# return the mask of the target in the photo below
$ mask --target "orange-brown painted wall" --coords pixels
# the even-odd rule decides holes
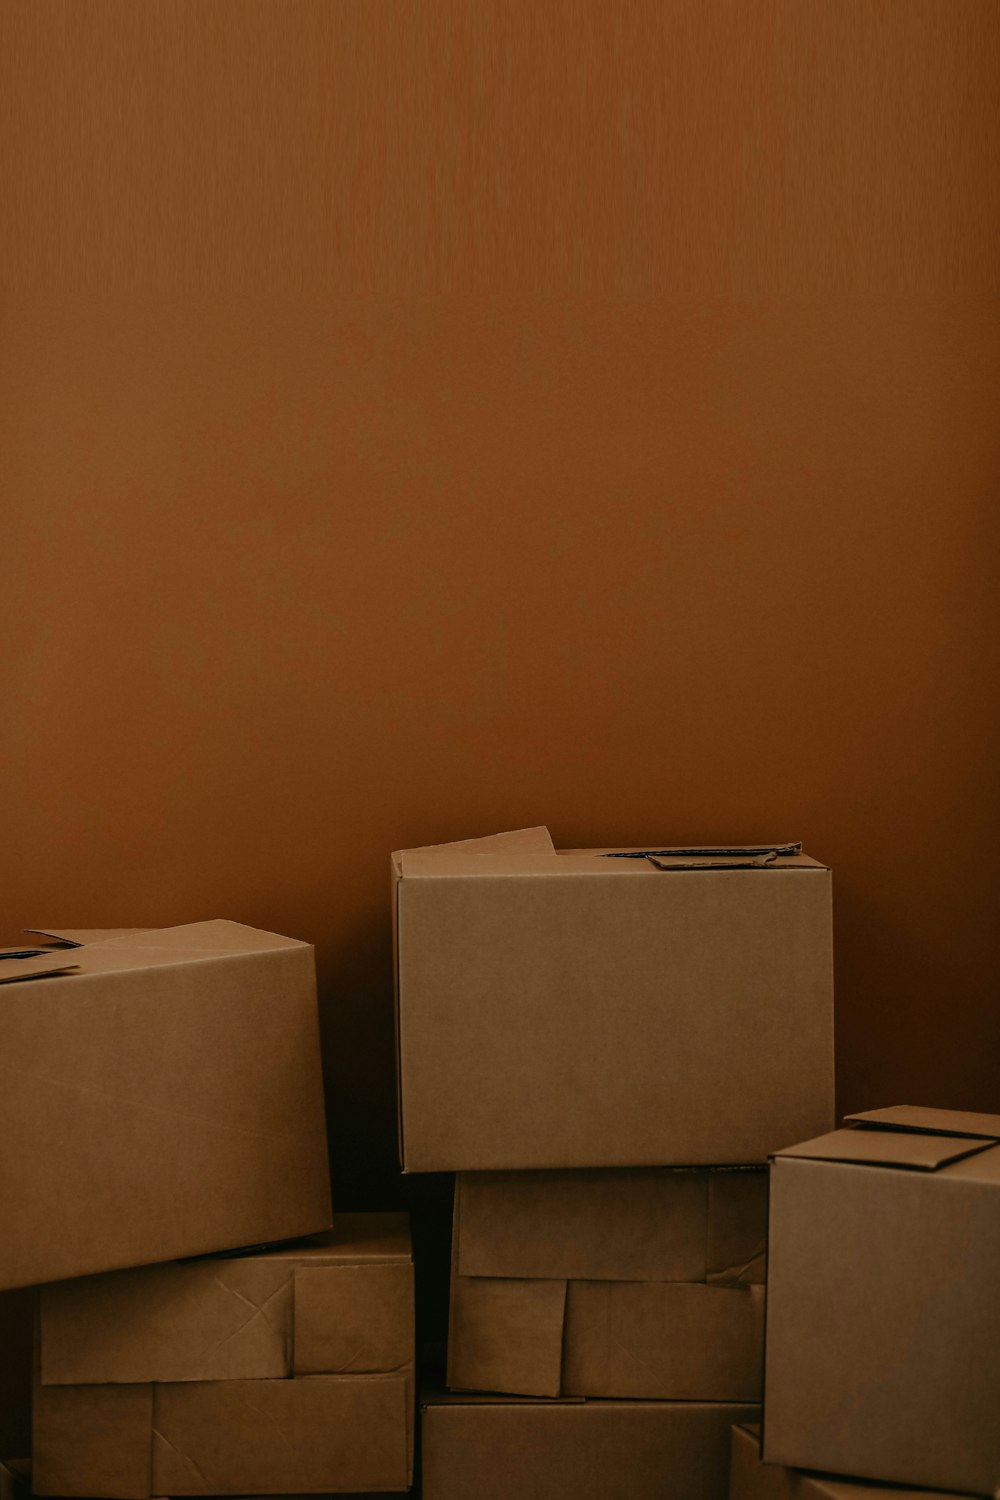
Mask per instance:
[[[992,840],[997,828],[995,590],[1000,397],[998,15],[992,0],[589,4],[355,0],[9,0],[4,13],[0,388],[5,936],[26,925],[173,923],[224,914],[315,941],[319,950],[336,1190],[344,1207],[396,1198],[386,885],[388,849],[546,820],[559,843],[797,837],[835,866],[840,1094],[845,1108],[906,1100],[996,1110],[1000,1059]]]

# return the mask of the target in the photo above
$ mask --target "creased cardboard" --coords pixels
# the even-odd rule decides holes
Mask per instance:
[[[155,1495],[335,1493],[406,1488],[413,1464],[413,1268],[405,1215],[340,1215],[334,1232],[267,1252],[204,1259],[92,1277],[40,1289],[34,1411],[35,1492],[142,1500]]]
[[[288,1377],[294,1373],[342,1373],[354,1359],[353,1373],[389,1372],[413,1359],[412,1268],[407,1218],[401,1214],[340,1214],[334,1230],[315,1238],[259,1253],[172,1263],[50,1284],[39,1293],[40,1376],[43,1385],[194,1381]]]
[[[615,1500],[727,1500],[729,1460],[729,1427],[733,1422],[754,1420],[760,1408],[738,1404],[588,1401],[575,1403],[462,1399],[425,1399],[422,1412],[422,1471],[424,1500]]]
[[[455,1204],[448,1382],[453,1390],[494,1390],[532,1396],[572,1395],[664,1399],[757,1400],[760,1395],[767,1199],[766,1173],[762,1170],[648,1169],[628,1172],[478,1173],[458,1175]]]
[[[392,857],[402,1161],[406,1170],[492,1170],[763,1162],[773,1150],[833,1124],[833,1052],[830,871],[802,853],[782,854],[751,868],[692,868],[692,855],[598,850],[556,854],[533,829],[520,840],[401,852]]]
[[[923,1111],[918,1133],[908,1133],[894,1120],[881,1130],[875,1119],[777,1154],[772,1165],[767,1326],[765,1460],[876,1480],[989,1495],[1000,1485],[1000,1380],[996,1357],[1000,1331],[1000,1117],[988,1137],[989,1117],[978,1116],[965,1138],[955,1136],[955,1112],[941,1112],[942,1135],[932,1134],[932,1115]]]
[[[208,922],[109,938],[32,960],[0,959],[0,1088],[0,1199],[17,1205],[0,1243],[0,1287],[13,1287],[316,1232],[331,1223],[326,1137],[313,953],[308,945],[229,922]],[[29,965],[67,964],[69,971],[30,978]]]
[[[782,1465],[763,1462],[760,1456],[760,1430],[757,1425],[733,1426],[731,1437],[729,1500],[958,1500],[956,1494],[873,1484],[790,1468]]]

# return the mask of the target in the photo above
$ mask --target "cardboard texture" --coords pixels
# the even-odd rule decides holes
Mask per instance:
[[[587,1401],[571,1403],[465,1398],[425,1399],[422,1410],[422,1471],[424,1500],[620,1500],[726,1500],[728,1485],[730,1424],[758,1417],[760,1407],[709,1403]]]
[[[396,855],[392,861],[402,1164],[407,1171],[537,1169],[676,1164],[761,1163],[770,1152],[833,1124],[833,1040],[830,870],[800,853],[751,854],[750,865],[734,851],[555,851],[544,828]]]
[[[776,1154],[771,1171],[764,1458],[772,1462],[869,1479],[988,1495],[1000,1486],[1000,1378],[996,1356],[1000,1337],[1000,1116],[971,1116],[965,1122],[954,1112],[923,1111],[909,1116],[894,1110],[882,1125],[876,1112],[855,1126]]]
[[[334,1232],[269,1252],[186,1262],[81,1279],[40,1289],[34,1413],[35,1490],[38,1494],[103,1496],[134,1500],[160,1495],[333,1493],[406,1489],[413,1473],[413,1266],[405,1215],[340,1215]]]
[[[761,1387],[768,1174],[762,1169],[648,1169],[616,1171],[459,1174],[456,1185],[447,1381],[451,1388],[551,1397],[565,1395],[662,1399],[759,1400]]]
[[[943,1492],[874,1484],[789,1468],[781,1465],[763,1462],[760,1455],[760,1427],[754,1424],[733,1427],[731,1437],[729,1500],[959,1500],[956,1495]]]
[[[77,947],[53,947],[27,959],[0,958],[0,1200],[17,1205],[0,1242],[0,1287],[13,1287],[312,1233],[330,1226],[331,1212],[313,950],[309,945],[229,922],[214,922],[95,939]]]

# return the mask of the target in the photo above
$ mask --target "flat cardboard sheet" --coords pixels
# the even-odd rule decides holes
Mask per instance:
[[[908,1161],[895,1166],[779,1153],[771,1168],[764,1453],[766,1461],[877,1480],[991,1496],[1000,1483],[1000,1370],[995,1353],[1000,1346],[1000,1146],[984,1144],[976,1154],[916,1171]],[[852,1129],[843,1134],[940,1147],[943,1136]]]
[[[532,830],[505,843],[401,852],[393,857],[397,1014],[402,1159],[406,1170],[509,1170],[764,1162],[779,1147],[830,1128],[833,1122],[833,1063],[830,871],[805,855],[778,856],[772,864],[750,869],[660,869],[648,858],[613,858],[604,851],[557,854]]]
[[[448,1380],[454,1390],[492,1390],[535,1396],[573,1395],[669,1399],[757,1400],[760,1396],[768,1177],[764,1170],[646,1170],[625,1172],[459,1174],[456,1190]]]
[[[605,1500],[728,1500],[729,1428],[733,1422],[754,1420],[760,1408],[739,1404],[619,1402],[545,1403],[494,1400],[425,1401],[422,1416],[424,1500]]]
[[[23,961],[0,959],[0,975],[14,971],[0,989],[0,1201],[17,1204],[0,1243],[0,1289],[309,1234],[330,1226],[331,1212],[313,949],[309,945],[220,920],[108,939],[54,952],[40,963],[73,961],[72,971],[24,979]]]

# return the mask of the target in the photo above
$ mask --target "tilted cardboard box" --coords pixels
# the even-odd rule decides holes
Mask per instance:
[[[526,1395],[758,1401],[761,1387],[767,1206],[767,1169],[655,1169],[459,1174],[456,1185],[447,1381],[452,1389],[507,1392]]]
[[[783,1151],[774,1158],[771,1173],[765,1395],[764,1457],[768,1461],[875,1480],[992,1495],[1000,1478],[1000,1116],[901,1106],[853,1116],[849,1127]]]
[[[544,828],[392,856],[402,1161],[409,1171],[758,1163],[781,1146],[833,1125],[833,1035],[830,871],[801,853],[588,850],[556,853]]]
[[[403,1214],[340,1215],[333,1233],[264,1253],[212,1258],[80,1279],[41,1289],[34,1417],[34,1485],[36,1494],[140,1499],[153,1496],[322,1493],[406,1490],[412,1477],[413,1419],[413,1272],[407,1221]]]
[[[7,1288],[322,1231],[331,1221],[326,1133],[313,950],[309,945],[222,920],[167,929],[117,934],[56,933],[65,946],[29,949],[26,957],[0,955],[0,1202],[17,1205],[0,1240],[0,1287]]]
[[[760,1428],[755,1425],[733,1426],[731,1439],[730,1484],[729,1500],[960,1500],[957,1496],[938,1491],[918,1490],[881,1485],[800,1470],[762,1461],[760,1454]]]
[[[760,1407],[734,1404],[621,1401],[560,1402],[456,1396],[424,1399],[422,1410],[422,1471],[424,1500],[600,1500],[727,1500],[730,1424],[757,1419]]]

